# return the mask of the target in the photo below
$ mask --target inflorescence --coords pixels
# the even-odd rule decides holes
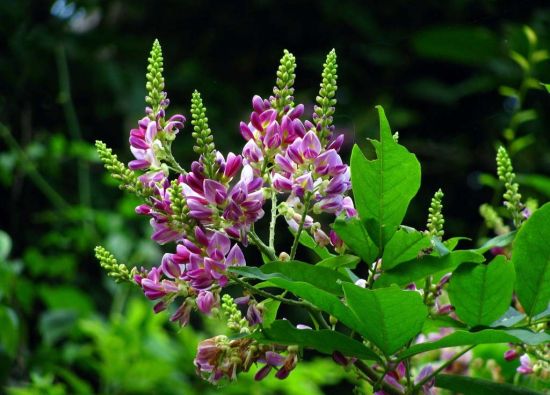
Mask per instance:
[[[278,71],[273,95],[267,98],[253,96],[251,117],[240,125],[240,132],[245,141],[242,152],[224,155],[217,150],[201,96],[196,90],[191,97],[192,136],[195,140],[194,150],[199,156],[186,171],[172,156],[171,145],[187,120],[182,114],[166,115],[170,102],[165,91],[162,51],[159,42],[155,41],[149,58],[146,87],[147,91],[145,115],[130,132],[129,143],[134,158],[126,168],[103,142],[95,142],[99,155],[109,173],[120,182],[122,187],[144,199],[135,212],[148,217],[153,230],[151,238],[159,244],[176,243],[173,252],[164,255],[160,264],[150,269],[142,268],[129,270],[102,247],[97,247],[96,255],[102,266],[117,280],[131,279],[141,287],[146,297],[155,301],[154,311],[171,310],[170,320],[186,326],[194,310],[207,315],[220,314],[227,322],[230,331],[249,334],[258,329],[263,319],[263,306],[249,295],[234,300],[227,295],[222,295],[222,290],[232,279],[230,268],[247,265],[241,248],[253,243],[268,257],[276,257],[273,244],[275,223],[282,216],[297,238],[290,251],[280,251],[280,257],[294,258],[297,241],[301,232],[308,232],[320,246],[331,246],[342,252],[346,247],[334,232],[324,229],[318,218],[323,213],[352,218],[356,213],[353,202],[347,194],[351,186],[349,169],[338,153],[344,141],[343,135],[334,136],[333,116],[336,102],[337,76],[336,54],[333,49],[328,55],[323,70],[320,90],[311,120],[304,119],[304,105],[294,103],[295,57],[285,49]],[[233,380],[239,371],[247,371],[255,363],[264,363],[256,375],[256,379],[262,379],[273,369],[281,380],[288,376],[298,361],[298,347],[292,346],[262,345],[248,337],[231,340],[225,334],[201,342],[195,361],[198,372],[214,384],[223,378]],[[254,233],[254,223],[264,216],[264,206],[267,200],[272,200],[271,231],[269,247]],[[239,303],[249,306],[244,318],[239,309]]]

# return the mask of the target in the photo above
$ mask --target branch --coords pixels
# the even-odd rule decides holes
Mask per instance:
[[[248,234],[248,235],[253,243],[258,247],[258,249],[272,261],[276,261],[277,257],[273,248],[271,248],[264,243],[255,232],[251,230]]]

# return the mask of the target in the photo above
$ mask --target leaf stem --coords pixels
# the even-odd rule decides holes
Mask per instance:
[[[453,356],[453,357],[444,363],[437,369],[432,373],[416,384],[413,388],[412,393],[416,393],[421,387],[454,362],[467,352],[474,348],[476,346],[474,345],[467,347]]]
[[[275,253],[274,249],[265,244],[253,230],[251,230],[248,234],[248,235],[253,243],[257,246],[261,253],[262,253],[267,256],[270,260],[275,261],[277,260],[277,257]]]
[[[357,360],[354,364],[361,372],[365,374],[367,378],[371,381],[372,384],[377,383],[380,379],[373,369],[370,368],[367,364],[360,360]],[[403,395],[401,391],[385,382],[381,380],[381,386],[385,393],[392,395]]]
[[[236,276],[232,276],[231,279],[236,283],[256,294],[270,299],[276,300],[289,305],[299,307],[305,308],[309,310],[315,315],[319,310],[309,302],[290,299],[285,298],[257,288]]]

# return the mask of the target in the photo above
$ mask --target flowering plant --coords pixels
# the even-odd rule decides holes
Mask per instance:
[[[168,309],[171,321],[187,326],[194,311],[226,321],[227,332],[200,342],[195,359],[197,373],[214,384],[237,379],[239,372],[256,369],[255,379],[261,380],[273,372],[278,379],[286,379],[303,356],[304,348],[329,355],[377,394],[434,393],[436,387],[462,391],[472,386],[496,393],[514,393],[516,387],[467,376],[467,368],[456,370],[457,363],[466,363],[470,350],[480,344],[509,343],[506,360],[521,359],[518,374],[549,378],[548,324],[550,292],[550,247],[543,237],[550,229],[550,204],[531,210],[522,202],[508,153],[502,147],[497,154],[498,176],[505,183],[504,204],[511,219],[512,231],[495,212],[492,218],[500,227],[497,236],[476,249],[457,249],[461,237],[444,238],[441,189],[435,193],[430,206],[426,230],[418,230],[402,224],[408,207],[420,187],[421,169],[416,157],[398,142],[398,133],[393,134],[382,106],[377,107],[380,123],[380,140],[371,140],[377,157],[369,160],[357,145],[353,147],[350,167],[339,156],[345,135],[336,133],[333,121],[336,101],[337,69],[335,50],[329,53],[323,68],[321,85],[311,119],[306,118],[303,104],[294,103],[295,56],[285,50],[279,66],[272,97],[253,96],[251,117],[239,125],[244,144],[242,152],[223,154],[217,150],[200,93],[194,91],[191,102],[192,135],[198,157],[187,170],[175,160],[170,147],[188,120],[182,114],[167,115],[169,100],[164,89],[162,48],[155,40],[147,69],[146,115],[130,133],[129,144],[135,158],[126,166],[99,140],[96,145],[100,158],[121,187],[144,200],[135,213],[149,217],[153,230],[152,239],[160,244],[175,243],[157,267],[130,269],[102,247],[95,248],[100,264],[117,280],[134,282],[154,304],[155,313]],[[308,314],[296,323],[284,318],[278,308],[283,304]],[[288,226],[292,241],[283,245],[276,243],[283,219]],[[439,350],[440,362],[425,362],[420,354]],[[317,256],[308,262],[298,260],[299,247]],[[258,259],[245,259],[244,248],[258,249]],[[268,236],[264,240],[256,229],[265,222]]]

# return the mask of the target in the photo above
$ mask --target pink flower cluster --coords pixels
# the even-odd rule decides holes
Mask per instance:
[[[274,368],[276,371],[275,376],[280,379],[285,379],[296,366],[298,359],[297,350],[292,346],[287,348],[287,356],[282,355],[283,347],[278,351],[268,346],[258,344],[252,339],[246,338],[231,340],[224,336],[217,336],[201,342],[198,347],[198,351],[194,362],[198,373],[212,383],[217,383],[224,378],[231,380],[235,380],[238,373],[248,371],[254,363],[264,363],[263,367],[258,370],[255,376],[255,380],[263,380]]]
[[[315,125],[309,121],[302,122],[300,118],[304,112],[304,106],[300,104],[293,108],[286,108],[282,115],[272,108],[270,101],[256,96],[252,100],[253,110],[248,124],[241,122],[240,127],[242,136],[248,141],[243,150],[243,157],[259,176],[268,178],[272,187],[277,193],[290,195],[280,210],[292,229],[297,230],[302,218],[304,209],[309,209],[305,217],[304,228],[310,231],[317,242],[322,245],[331,244],[336,247],[342,244],[335,234],[328,236],[309,214],[310,207],[314,214],[327,213],[338,215],[344,213],[349,217],[357,215],[352,199],[344,194],[351,188],[349,167],[343,162],[339,154],[344,138],[343,134],[323,145],[318,137]],[[309,206],[305,207],[306,199]]]

